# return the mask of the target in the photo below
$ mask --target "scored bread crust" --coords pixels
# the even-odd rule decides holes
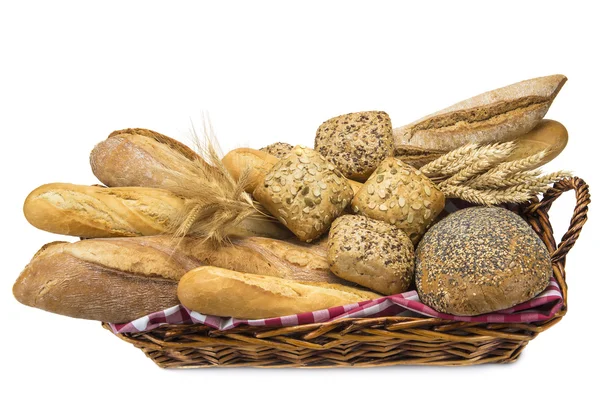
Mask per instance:
[[[211,315],[248,319],[256,319],[283,316],[319,310],[363,301],[380,297],[378,294],[334,284],[315,285],[273,277],[251,274],[246,274],[208,266],[203,266],[195,269],[185,274],[180,280],[177,293],[182,304],[191,310]]]
[[[567,79],[563,74],[543,77],[527,80],[481,94],[453,105],[409,124],[393,130],[396,147],[411,146],[423,149],[448,151],[470,143],[502,142],[512,140],[534,128],[542,119]]]

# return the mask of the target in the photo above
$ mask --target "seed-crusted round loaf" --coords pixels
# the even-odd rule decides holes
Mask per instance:
[[[383,159],[394,154],[394,142],[392,134],[392,124],[388,114],[381,111],[370,111],[366,112],[359,112],[342,115],[331,119],[321,124],[317,131],[315,141],[315,149],[335,165],[345,177],[361,182],[365,181],[377,167]]]
[[[328,259],[331,270],[334,274],[342,278],[387,295],[401,293],[407,290],[414,276],[414,247],[407,235],[399,229],[387,223],[356,215],[344,215],[334,221],[329,232],[328,249]]]
[[[445,196],[432,181],[416,169],[394,157],[390,157],[385,159],[357,193],[352,201],[353,212],[392,224],[404,231],[416,245],[427,228],[444,208],[445,202]]]
[[[527,223],[516,214],[506,209],[497,207],[474,207],[458,211],[445,218],[428,230],[421,241],[416,252],[416,263],[415,282],[421,301],[438,311],[456,315],[477,315],[509,308],[534,297],[547,287],[552,273],[551,259],[547,248]]]
[[[336,168],[321,155],[315,151],[302,146],[295,146],[288,155],[279,160],[259,184],[254,192],[254,197],[296,235],[301,240],[309,242],[315,239],[328,230],[333,220],[339,216],[352,199],[353,191],[349,183]]]
[[[270,154],[280,159],[287,155],[292,150],[293,146],[290,144],[282,142],[276,142],[260,149],[259,150]]]

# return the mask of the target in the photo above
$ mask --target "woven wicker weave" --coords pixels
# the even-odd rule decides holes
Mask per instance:
[[[539,201],[532,202],[521,208],[521,212],[549,249],[552,255],[554,273],[564,297],[564,307],[552,318],[543,322],[515,324],[499,323],[470,323],[442,320],[434,318],[403,317],[357,318],[283,328],[274,328],[242,326],[223,332],[203,325],[164,325],[149,332],[132,334],[117,334],[120,338],[138,347],[160,367],[169,368],[227,367],[247,366],[264,367],[367,367],[405,364],[436,365],[469,365],[487,363],[505,363],[515,361],[529,341],[561,320],[567,310],[567,286],[565,280],[565,257],[576,241],[586,220],[590,198],[587,184],[581,178],[570,178],[559,182]],[[573,189],[576,193],[576,204],[569,228],[557,247],[548,215],[551,205],[562,193]]]

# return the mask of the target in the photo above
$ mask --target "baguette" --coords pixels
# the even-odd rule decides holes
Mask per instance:
[[[183,238],[177,250],[173,250],[172,238],[166,236],[151,237],[92,239],[72,243],[56,242],[45,245],[33,258],[17,280],[13,288],[14,296],[23,304],[67,316],[111,322],[127,322],[152,312],[159,311],[177,304],[176,290],[177,282],[185,273],[201,265],[210,264],[242,272],[274,276],[282,278],[321,282],[325,284],[345,282],[331,273],[326,258],[326,249],[323,244],[307,245],[262,238],[234,239],[232,245],[215,247],[201,238],[187,237]]]
[[[375,293],[333,284],[312,284],[267,276],[240,273],[210,266],[203,266],[195,269],[185,274],[180,280],[177,291],[180,302],[187,308],[204,314],[245,319],[256,319],[283,316],[319,310],[358,302],[381,297]]]
[[[485,143],[510,141],[533,129],[542,119],[567,79],[564,75],[552,75],[523,81],[478,95],[399,128],[395,128],[393,133],[396,148],[401,150],[412,149],[439,151],[449,151],[469,143]]]
[[[23,208],[26,219],[34,226],[40,229],[55,233],[89,238],[100,237],[145,236],[162,234],[174,231],[181,212],[185,209],[187,200],[168,191],[155,188],[133,187],[105,188],[97,186],[88,186],[63,183],[53,183],[41,186],[30,193],[26,199]],[[228,233],[232,235],[249,236],[261,236],[287,238],[292,234],[279,223],[265,219],[255,219],[249,218],[232,227]]]
[[[237,180],[245,170],[248,170],[250,175],[248,180],[249,184],[245,187],[248,193],[253,193],[256,188],[264,179],[267,174],[280,159],[266,152],[248,148],[239,148],[231,151],[221,160],[232,176]],[[355,194],[362,187],[362,183],[347,179]]]

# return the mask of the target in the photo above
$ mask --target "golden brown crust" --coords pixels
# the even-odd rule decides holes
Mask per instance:
[[[444,208],[445,202],[445,196],[430,179],[425,176],[418,170],[404,163],[398,159],[391,157],[384,160],[355,196],[352,201],[352,211],[371,218],[389,223],[404,231],[416,245],[427,228]]]
[[[282,316],[319,310],[354,303],[379,297],[377,294],[356,289],[347,289],[342,286],[330,284],[324,285],[314,285],[278,278],[266,276],[240,273],[210,266],[205,266],[194,269],[183,276],[179,283],[177,294],[183,305],[192,310],[205,314],[238,318],[255,319]]]
[[[469,143],[483,143],[509,141],[514,139],[534,128],[542,119],[567,79],[564,75],[552,75],[528,80],[487,92],[466,100],[407,125],[393,130],[396,147],[408,145],[424,149],[448,151]]]
[[[506,161],[512,161],[526,158],[545,150],[547,155],[536,165],[531,167],[532,169],[540,167],[553,159],[563,151],[568,142],[568,133],[566,128],[559,122],[553,120],[545,119],[540,122],[533,130],[521,136],[515,140],[516,147],[512,153]]]
[[[414,247],[407,235],[399,229],[389,224],[362,216],[352,215],[344,215],[334,221],[329,233],[328,250],[328,259],[331,265],[331,271],[338,276],[349,281],[354,282],[377,292],[389,295],[405,292],[409,287],[413,279],[414,271]]]
[[[224,165],[237,182],[244,171],[248,170],[249,174],[246,190],[248,193],[252,193],[270,170],[279,160],[279,159],[263,151],[247,148],[240,148],[230,151],[222,160]]]
[[[153,139],[160,143],[165,144],[172,149],[177,151],[192,161],[200,159],[200,156],[190,148],[182,143],[174,139],[167,136],[151,130],[142,128],[128,128],[126,129],[113,131],[108,137],[111,137],[121,135],[142,135]]]
[[[492,312],[511,307],[534,297],[547,287],[552,271],[550,256],[547,248],[531,228],[520,216],[506,209],[495,207],[475,207],[461,210],[450,215],[432,227],[425,235],[417,248],[415,282],[421,301],[438,311],[456,315],[475,315]]]

